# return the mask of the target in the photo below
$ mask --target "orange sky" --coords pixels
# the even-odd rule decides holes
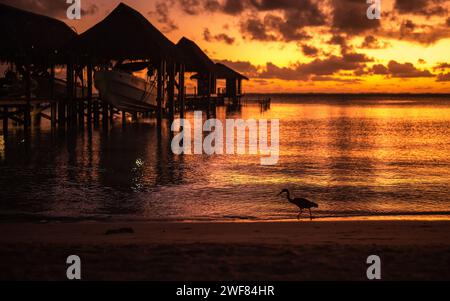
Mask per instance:
[[[253,79],[244,85],[245,92],[408,92],[412,93],[435,92],[450,93],[450,0],[382,0],[382,17],[380,21],[368,20],[366,16],[367,5],[365,0],[146,0],[124,0],[125,3],[138,10],[175,43],[183,36],[193,39],[216,61],[222,61]],[[64,15],[65,1],[53,0],[0,0],[19,7],[59,18],[74,27],[81,33],[106,16],[121,1],[111,0],[82,0],[84,14],[81,21],[68,21]]]

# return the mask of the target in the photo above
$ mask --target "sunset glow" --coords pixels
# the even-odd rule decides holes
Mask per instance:
[[[366,16],[368,5],[365,0],[292,0],[280,1],[258,0],[152,0],[148,1],[127,0],[122,1],[138,10],[175,43],[184,36],[195,41],[214,61],[221,61],[252,79],[244,86],[245,92],[388,92],[415,93],[449,93],[450,71],[449,58],[450,40],[450,0],[431,1],[415,0],[382,0],[382,20],[369,20]],[[53,5],[40,5],[41,1],[15,0],[0,2],[59,18],[75,28],[80,34],[101,20],[119,4],[120,0],[82,0],[83,14],[81,21],[70,21],[65,16],[67,5],[62,1]]]

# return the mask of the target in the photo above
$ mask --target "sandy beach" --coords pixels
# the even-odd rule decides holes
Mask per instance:
[[[30,223],[0,223],[0,280],[65,280],[66,267],[65,260],[70,255],[79,255],[82,261],[83,280],[177,280],[181,281],[204,280],[287,280],[291,281],[306,280],[366,280],[366,259],[370,254],[379,255],[382,260],[382,275],[384,280],[450,280],[450,221],[333,221],[202,223],[100,222],[62,223],[53,222],[44,224]],[[116,233],[120,229],[126,229],[128,233]]]

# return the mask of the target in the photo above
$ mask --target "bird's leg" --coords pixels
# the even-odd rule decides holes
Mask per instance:
[[[310,218],[312,221],[312,216],[311,209],[309,209],[310,214]]]
[[[302,212],[301,208],[300,211],[298,215],[298,220],[300,220],[300,217],[302,213]]]

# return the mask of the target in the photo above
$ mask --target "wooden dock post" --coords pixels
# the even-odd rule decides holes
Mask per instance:
[[[87,117],[87,121],[89,125],[91,124],[92,120],[92,101],[93,87],[92,74],[93,76],[92,63],[88,63],[87,70]]]
[[[126,117],[126,112],[124,111],[122,111],[122,125],[125,126],[127,122]]]
[[[55,84],[55,67],[52,63],[50,70],[50,89],[51,109],[51,126],[53,130],[56,127],[57,123],[57,104],[55,98],[55,88],[54,90]]]
[[[179,73],[179,86],[178,97],[179,107],[180,117],[182,120],[185,116],[185,68],[184,64],[180,64]]]
[[[31,81],[30,66],[28,63],[25,67],[25,79],[26,99],[26,103],[24,113],[24,129],[26,133],[29,129],[31,125]]]
[[[162,113],[163,115],[162,109],[162,105],[164,97],[164,85],[165,65],[165,60],[161,59],[157,72],[157,113],[156,111],[157,119],[157,124],[159,128],[162,124]]]
[[[113,105],[109,105],[109,112],[110,110],[109,115],[110,122],[112,125],[114,121],[114,117],[115,113],[114,107]]]
[[[169,118],[172,122],[174,120],[175,110],[174,106],[175,102],[175,78],[176,72],[175,67],[176,69],[176,64],[172,62],[171,62],[168,67],[169,68],[168,73],[169,73],[168,94]]]
[[[3,134],[5,138],[8,134],[8,121],[9,116],[8,115],[8,108],[6,105],[3,109]]]
[[[67,119],[69,127],[73,126],[74,124],[74,106],[73,95],[74,87],[73,89],[74,83],[74,70],[72,61],[70,59],[70,61],[67,66],[66,83],[67,81]]]
[[[104,101],[102,101],[102,119],[103,127],[107,129],[108,128],[108,124],[109,120],[108,115],[109,111],[108,107],[108,103]]]

